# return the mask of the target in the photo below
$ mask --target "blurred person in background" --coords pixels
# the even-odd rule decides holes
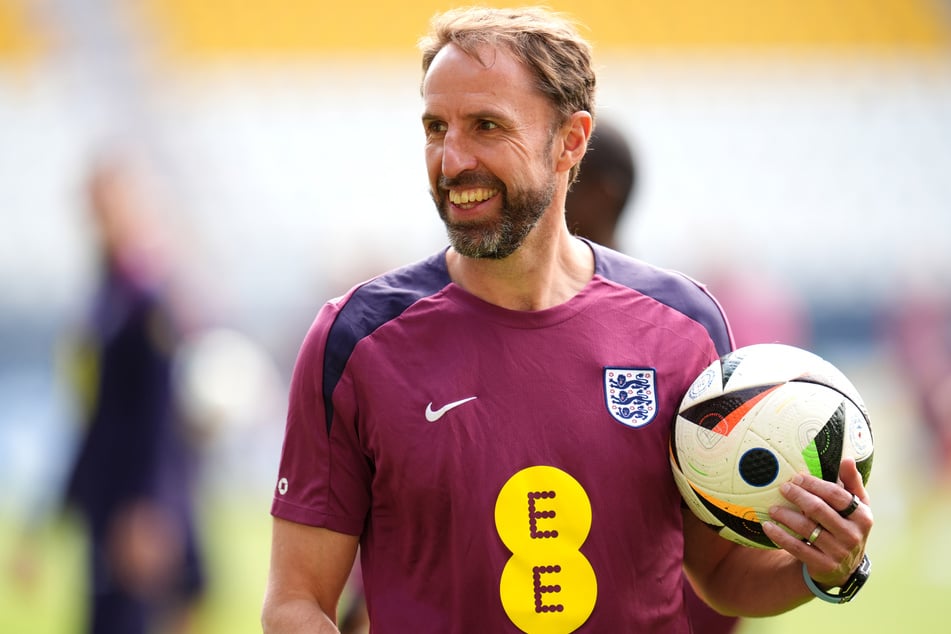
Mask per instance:
[[[941,486],[951,486],[951,295],[942,284],[926,285],[917,280],[909,280],[902,298],[885,314],[886,337],[892,348],[901,376],[911,392],[912,402],[917,406],[925,437],[925,452],[937,484]]]
[[[324,304],[303,342],[292,381],[284,445],[274,493],[271,560],[261,619],[267,632],[337,632],[337,605],[359,548],[371,627],[377,632],[640,631],[689,632],[691,628],[682,596],[685,571],[724,612],[763,616],[785,612],[818,596],[838,603],[837,586],[850,598],[865,580],[864,549],[874,520],[855,462],[842,461],[841,485],[803,474],[783,485],[791,507],[775,507],[763,529],[780,550],[747,549],[721,538],[684,508],[670,469],[668,443],[676,408],[694,377],[733,345],[727,322],[712,296],[689,279],[571,235],[565,220],[565,200],[593,129],[595,78],[588,45],[564,17],[539,8],[503,9],[467,8],[436,15],[422,49],[425,156],[432,196],[451,245],[427,258],[375,278]],[[645,407],[611,411],[610,385],[623,385],[636,375]]]
[[[617,230],[626,210],[632,203],[638,183],[638,168],[634,151],[630,142],[622,130],[610,120],[601,116],[589,138],[589,147],[582,161],[578,179],[570,188],[565,203],[566,219],[569,230],[578,235],[615,250],[620,250]]]
[[[77,338],[72,372],[82,410],[82,437],[66,490],[66,506],[77,511],[89,536],[89,607],[87,631],[96,634],[127,634],[187,631],[190,611],[201,597],[205,582],[193,513],[192,486],[195,456],[179,415],[172,374],[173,358],[182,334],[181,314],[169,298],[160,228],[144,194],[142,174],[125,156],[111,155],[94,162],[87,183],[89,217],[98,239],[98,283],[86,323]]]
[[[620,127],[601,116],[598,120],[588,142],[589,147],[582,160],[578,179],[569,189],[565,202],[567,225],[575,234],[616,250],[620,248],[616,231],[628,208],[632,206],[638,181],[637,158],[630,141]],[[693,631],[705,634],[726,634],[736,630],[740,621],[736,617],[721,615],[699,598],[688,582],[684,587],[686,604]]]
[[[703,276],[729,318],[736,348],[759,343],[781,343],[802,347],[808,347],[812,340],[808,311],[801,297],[780,280],[766,274],[762,269],[751,266],[731,266],[728,258],[721,257],[710,262]],[[638,166],[633,148],[621,129],[608,120],[600,118],[589,142],[589,150],[584,157],[578,181],[571,188],[566,199],[566,215],[568,226],[575,234],[616,250],[620,249],[617,230],[636,193],[638,181]]]

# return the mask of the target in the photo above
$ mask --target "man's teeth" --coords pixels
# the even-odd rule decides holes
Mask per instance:
[[[449,198],[452,203],[457,205],[470,203],[481,202],[490,198],[498,193],[498,189],[478,188],[477,189],[457,191],[452,189],[449,193]]]

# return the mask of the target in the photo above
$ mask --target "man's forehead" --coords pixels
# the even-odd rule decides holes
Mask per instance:
[[[471,51],[464,50],[451,42],[443,47],[435,56],[423,79],[422,90],[424,95],[429,91],[439,90],[448,85],[454,87],[463,82],[496,82],[501,77],[506,77],[519,82],[519,87],[528,88],[529,70],[506,49],[483,44]]]
[[[537,90],[531,74],[525,65],[504,49],[482,46],[480,56],[471,55],[457,46],[450,44],[443,48],[434,59],[422,83],[422,94],[426,111],[432,113],[445,107],[458,108],[464,103],[467,112],[494,113],[501,116],[505,113],[514,114],[513,110],[523,111],[525,107],[551,108],[548,99]],[[536,106],[528,105],[537,101]]]

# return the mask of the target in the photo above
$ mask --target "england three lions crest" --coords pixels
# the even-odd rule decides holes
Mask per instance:
[[[653,368],[604,368],[604,376],[605,401],[608,410],[614,419],[623,424],[634,428],[646,425],[654,419],[657,413],[657,401],[655,380],[656,372]]]

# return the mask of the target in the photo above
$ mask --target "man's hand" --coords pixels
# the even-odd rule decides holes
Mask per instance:
[[[764,522],[763,528],[769,538],[805,564],[812,579],[821,586],[836,587],[844,584],[862,561],[873,520],[868,496],[853,459],[845,459],[840,466],[840,482],[833,483],[805,474],[800,474],[781,486],[782,495],[797,508],[777,506],[770,509],[771,522]],[[852,510],[853,493],[859,504]]]

